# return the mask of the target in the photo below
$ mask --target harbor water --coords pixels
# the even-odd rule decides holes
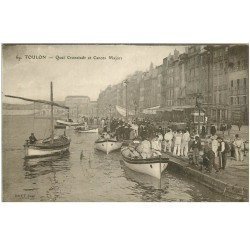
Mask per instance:
[[[91,134],[77,133],[72,129],[67,129],[66,133],[71,139],[70,152],[63,156],[56,156],[37,159],[24,160],[24,152],[23,145],[25,141],[33,131],[37,138],[44,138],[50,134],[49,125],[50,121],[46,119],[40,119],[27,116],[3,116],[2,126],[3,126],[2,142],[3,196],[4,201],[111,201],[135,202],[144,201],[225,201],[225,198],[218,194],[178,173],[166,170],[163,174],[161,181],[149,176],[135,172],[126,168],[123,163],[121,155],[119,151],[111,153],[107,155],[94,149],[94,142],[97,138],[97,134]],[[64,133],[59,130],[55,133]]]

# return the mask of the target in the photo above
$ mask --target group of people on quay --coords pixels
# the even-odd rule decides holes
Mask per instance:
[[[202,124],[200,135],[198,131],[192,128],[187,123],[184,128],[180,128],[170,121],[161,126],[153,121],[146,118],[142,119],[137,119],[126,121],[120,118],[101,118],[100,121],[101,132],[101,137],[106,139],[113,138],[119,141],[133,141],[131,153],[131,157],[138,157],[147,158],[158,157],[165,153],[170,153],[175,156],[187,158],[200,170],[204,167],[207,172],[211,172],[213,168],[217,172],[226,168],[227,164],[227,159],[229,155],[235,157],[236,161],[243,161],[246,150],[246,146],[244,140],[237,134],[235,134],[234,139],[229,141],[224,139],[224,135],[226,132],[230,135],[231,125],[224,124],[222,130],[220,127],[221,135],[217,135],[217,129],[214,124],[210,124],[210,130]]]

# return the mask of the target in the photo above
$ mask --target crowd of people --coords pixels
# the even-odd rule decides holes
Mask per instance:
[[[217,172],[226,168],[227,164],[227,159],[229,155],[235,157],[236,161],[243,161],[246,148],[243,140],[237,133],[233,141],[227,141],[223,139],[225,130],[230,133],[231,126],[225,125],[219,130],[223,131],[222,137],[217,135],[217,127],[213,124],[210,125],[210,132],[202,126],[200,136],[197,131],[190,129],[188,125],[185,128],[179,129],[170,121],[166,126],[162,127],[147,119],[137,119],[127,122],[123,119],[113,118],[111,120],[107,118],[101,118],[100,122],[101,128],[101,133],[104,138],[108,137],[112,137],[122,141],[138,139],[139,143],[135,148],[134,156],[138,156],[145,158],[158,157],[164,152],[170,153],[176,156],[187,158],[195,166],[201,170],[204,166],[207,172],[211,172],[213,169]]]

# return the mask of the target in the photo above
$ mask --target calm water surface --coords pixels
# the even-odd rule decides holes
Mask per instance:
[[[223,197],[214,193],[200,184],[196,183],[177,173],[165,171],[161,181],[149,176],[137,173],[125,167],[119,151],[107,155],[94,149],[94,142],[97,138],[97,134],[79,134],[70,129],[67,130],[67,134],[71,137],[70,153],[62,157],[58,156],[46,158],[27,160],[23,160],[24,154],[23,145],[33,129],[37,138],[43,138],[49,135],[49,120],[45,119],[33,119],[32,117],[16,116],[3,116],[3,200],[6,201],[225,201]],[[83,159],[79,158],[83,150]],[[57,131],[57,133],[62,133],[62,131]]]

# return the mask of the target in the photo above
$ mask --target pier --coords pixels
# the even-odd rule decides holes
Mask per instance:
[[[191,164],[188,159],[183,157],[175,156],[171,153],[165,153],[162,155],[169,157],[170,164],[170,168],[174,168],[179,170],[185,175],[197,182],[215,191],[232,200],[239,201],[249,201],[249,180],[248,178],[249,174],[247,158],[242,162],[237,162],[232,158],[228,156],[228,163],[226,169],[216,173],[214,169],[213,169],[212,173],[206,173],[203,167],[202,171],[200,171]]]

